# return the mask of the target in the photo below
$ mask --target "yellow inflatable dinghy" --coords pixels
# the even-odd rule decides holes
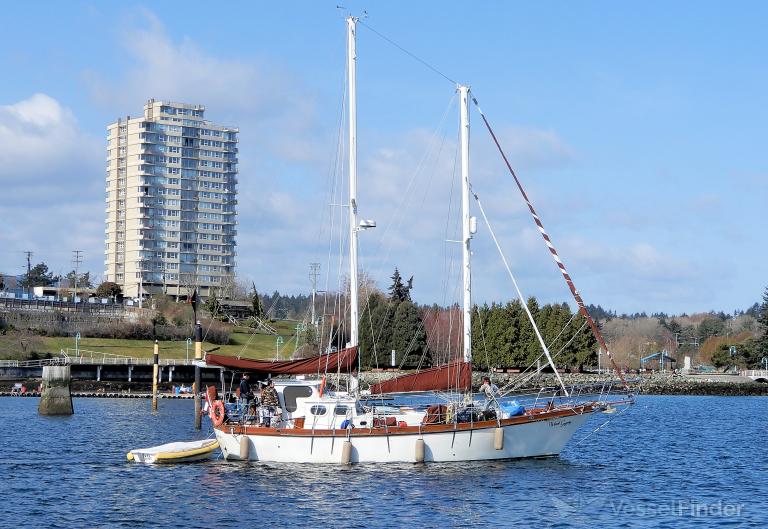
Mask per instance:
[[[209,458],[214,451],[219,447],[218,441],[214,439],[206,439],[201,441],[179,442],[170,443],[154,447],[131,450],[127,455],[128,461],[144,463],[180,463],[198,461]]]

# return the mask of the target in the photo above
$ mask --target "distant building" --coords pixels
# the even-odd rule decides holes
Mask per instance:
[[[108,126],[108,150],[106,202],[105,280],[120,284],[126,297],[164,292],[177,298],[187,298],[196,287],[201,297],[207,297],[214,288],[223,286],[233,278],[235,263],[236,205],[238,129],[215,124],[204,119],[204,106],[149,100],[144,107],[144,117],[120,119]]]

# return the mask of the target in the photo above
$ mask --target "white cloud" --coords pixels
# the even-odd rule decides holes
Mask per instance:
[[[260,57],[250,57],[246,60],[216,57],[201,48],[190,38],[173,39],[158,18],[149,10],[140,10],[137,22],[119,35],[119,44],[129,55],[133,63],[118,78],[108,79],[93,71],[86,72],[85,80],[95,100],[121,114],[130,113],[130,109],[139,109],[148,98],[205,104],[210,119],[242,127],[243,138],[280,158],[297,162],[327,161],[324,151],[318,147],[318,137],[323,131],[317,122],[315,97],[305,83],[286,69]]]
[[[80,131],[73,113],[56,100],[45,94],[37,93],[26,99],[13,104],[0,106],[0,143],[3,147],[0,151],[0,182],[6,184],[24,182],[26,187],[32,182],[38,187],[43,189],[47,186],[60,187],[60,177],[56,177],[63,167],[66,171],[79,164],[82,158],[90,169],[97,155],[90,154],[95,145],[93,139]],[[29,175],[36,175],[35,179],[30,182]]]
[[[103,170],[104,148],[100,141],[81,131],[71,110],[61,105],[56,99],[44,94],[36,94],[24,100],[0,107],[0,186],[3,198],[0,205],[0,271],[7,273],[18,272],[23,264],[21,250],[34,250],[36,260],[45,260],[53,267],[59,261],[65,268],[70,262],[69,250],[77,248],[85,250],[91,270],[101,274],[103,219]]]

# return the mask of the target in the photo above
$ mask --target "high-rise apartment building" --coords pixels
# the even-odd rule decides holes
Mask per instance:
[[[107,205],[105,260],[105,281],[112,281],[122,286],[124,295],[134,297],[164,292],[177,298],[187,298],[196,287],[200,296],[207,297],[215,289],[229,283],[234,274],[238,135],[239,129],[215,124],[204,119],[204,106],[149,100],[145,106],[143,117],[121,119],[108,126]]]

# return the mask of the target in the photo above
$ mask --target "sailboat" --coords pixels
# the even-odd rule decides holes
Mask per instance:
[[[460,100],[462,208],[463,358],[448,364],[374,385],[371,389],[374,393],[449,390],[461,392],[462,398],[451,402],[442,401],[426,406],[367,406],[357,393],[326,390],[325,377],[275,380],[281,411],[268,427],[249,420],[226,421],[222,416],[216,416],[214,432],[225,459],[296,463],[342,463],[451,462],[507,459],[558,455],[577,430],[595,413],[609,406],[603,396],[578,399],[564,384],[537,329],[537,335],[561,386],[556,391],[539,393],[524,405],[500,403],[494,415],[483,414],[471,398],[472,352],[471,313],[471,242],[475,229],[475,221],[470,215],[471,187],[469,157],[469,110],[471,94],[468,86],[457,86]],[[358,222],[356,120],[356,17],[346,17],[347,31],[349,178],[348,214],[350,279],[349,317],[350,329],[348,346],[340,351],[302,360],[273,362],[242,359],[212,354],[206,356],[206,364],[264,375],[306,375],[353,370],[357,364],[359,311],[358,296],[358,233],[369,221]]]

